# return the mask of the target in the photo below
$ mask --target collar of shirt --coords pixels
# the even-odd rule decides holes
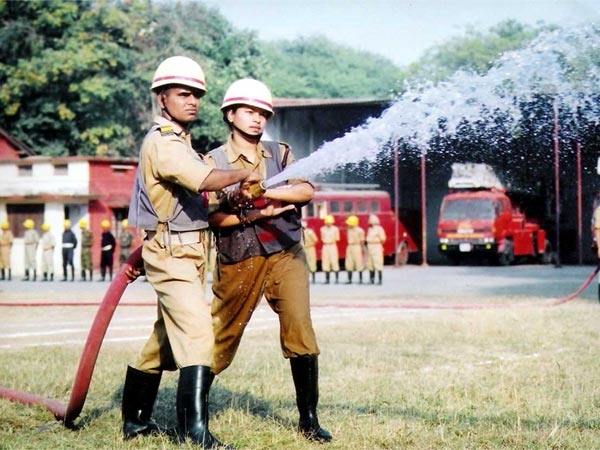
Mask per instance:
[[[232,164],[240,160],[247,164],[257,167],[264,158],[272,158],[272,154],[266,149],[266,147],[259,142],[257,146],[257,151],[258,159],[253,163],[246,158],[242,153],[238,146],[233,142],[232,136],[231,134],[228,138],[227,142],[223,149],[229,163]]]

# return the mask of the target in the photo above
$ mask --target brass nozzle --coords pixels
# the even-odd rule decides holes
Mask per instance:
[[[266,189],[264,186],[263,182],[255,182],[250,185],[248,189],[250,194],[252,197],[252,199],[256,199],[260,197],[265,193]]]

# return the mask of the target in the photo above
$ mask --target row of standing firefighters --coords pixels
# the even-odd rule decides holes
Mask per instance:
[[[54,254],[58,244],[49,224],[44,222],[41,226],[41,233],[36,230],[35,223],[32,219],[26,219],[23,223],[25,230],[23,237],[24,249],[24,276],[23,281],[36,281],[39,266],[42,281],[54,281]],[[71,220],[64,220],[60,246],[62,254],[62,264],[63,276],[62,281],[75,281],[74,251],[79,244],[81,248],[80,267],[81,281],[93,280],[92,246],[96,243],[93,234],[89,229],[87,220],[82,219],[77,223],[81,230],[80,243],[71,228]],[[100,258],[100,277],[99,281],[112,280],[113,276],[114,256],[117,240],[111,231],[111,222],[105,219],[101,221],[102,232],[99,244],[101,249]],[[14,238],[8,222],[4,221],[0,227],[0,280],[12,280],[11,254]],[[122,231],[119,236],[119,263],[122,264],[130,254],[135,235],[129,230],[126,218],[122,223]],[[38,250],[41,246],[40,261],[38,261]]]
[[[377,284],[382,284],[382,274],[384,262],[384,256],[383,245],[386,239],[386,234],[377,216],[373,214],[368,219],[369,226],[367,232],[359,226],[358,216],[352,215],[346,219],[347,231],[347,243],[344,261],[344,268],[347,273],[347,279],[346,284],[351,284],[353,280],[353,273],[358,272],[358,284],[363,284],[363,272],[365,268],[369,273],[369,283],[374,285],[377,274]],[[321,263],[321,268],[325,275],[325,284],[330,284],[330,273],[334,272],[335,284],[339,283],[339,274],[340,270],[338,246],[337,244],[340,239],[340,230],[335,224],[335,218],[331,215],[327,215],[323,220],[324,224],[319,231],[322,244]],[[312,282],[315,283],[315,275],[317,271],[317,262],[316,245],[319,239],[316,233],[303,222],[303,242],[305,249]]]

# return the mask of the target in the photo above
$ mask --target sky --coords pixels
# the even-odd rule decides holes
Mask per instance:
[[[237,30],[255,30],[261,40],[288,39],[321,35],[339,44],[385,56],[400,66],[405,66],[417,60],[427,48],[443,43],[450,38],[464,35],[468,28],[484,31],[504,20],[513,19],[525,24],[535,25],[540,23],[566,25],[573,25],[592,22],[600,25],[600,0],[202,0],[205,4],[217,8]]]

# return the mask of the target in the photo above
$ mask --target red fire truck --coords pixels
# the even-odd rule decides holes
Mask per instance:
[[[529,257],[543,263],[550,263],[552,258],[552,249],[545,232],[536,222],[529,219],[514,205],[502,185],[493,174],[490,167],[482,164],[454,164],[452,177],[449,183],[450,192],[444,196],[440,209],[437,230],[440,251],[454,264],[458,264],[464,259],[479,261],[487,258],[501,265],[509,265],[518,257]]]
[[[366,231],[368,227],[368,221],[369,215],[374,214],[379,218],[380,224],[385,230],[387,239],[384,245],[384,253],[387,263],[393,263],[397,255],[398,264],[403,265],[407,263],[411,252],[417,252],[418,248],[405,227],[395,214],[391,207],[390,195],[385,191],[379,190],[331,190],[319,188],[315,191],[314,200],[303,208],[302,215],[308,226],[319,235],[319,231],[323,224],[323,220],[326,215],[332,215],[335,220],[335,224],[340,230],[340,239],[338,246],[340,258],[344,257],[347,243],[346,239],[347,231],[346,219],[353,214],[359,218],[359,226]],[[317,260],[321,260],[321,243],[317,242]],[[398,236],[398,244],[395,246],[396,236]]]

